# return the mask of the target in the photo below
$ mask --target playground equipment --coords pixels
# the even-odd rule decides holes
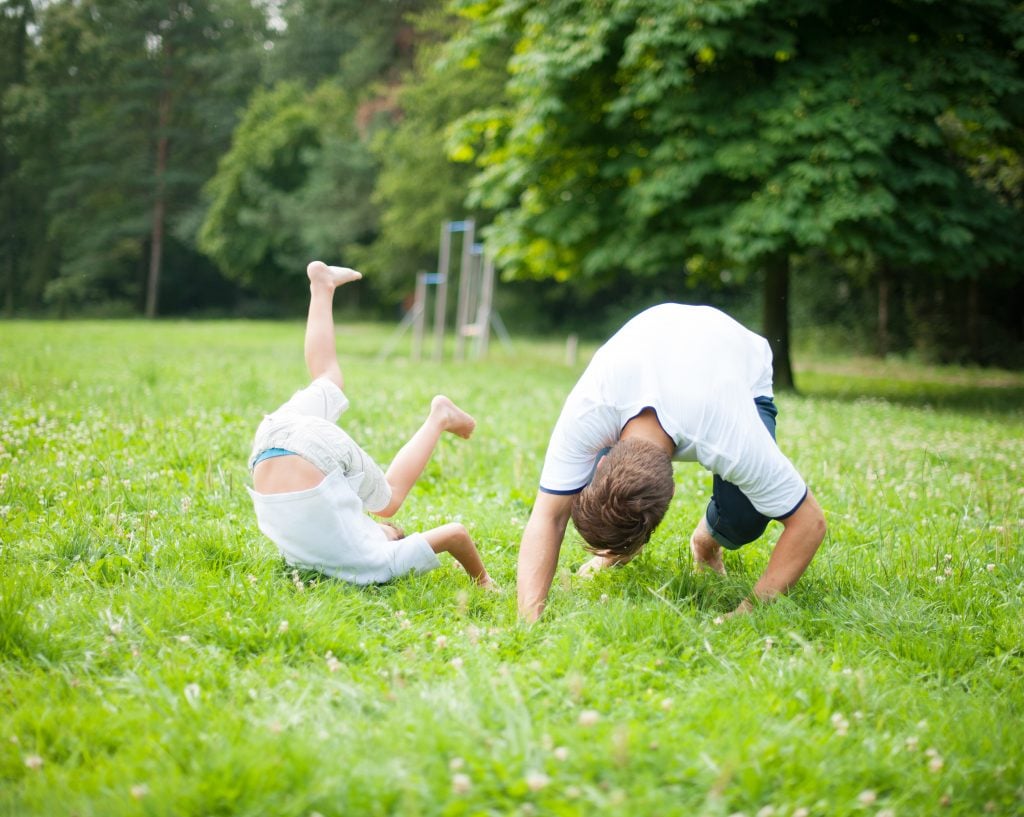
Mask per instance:
[[[475,243],[475,221],[470,219],[461,221],[447,221],[442,224],[439,247],[438,269],[435,273],[421,272],[417,274],[413,305],[405,315],[390,343],[379,356],[382,360],[390,354],[409,327],[413,328],[412,359],[421,360],[427,327],[429,289],[434,288],[433,321],[433,360],[440,362],[443,358],[449,282],[451,278],[452,242],[453,235],[461,235],[461,255],[458,280],[458,295],[456,308],[454,360],[464,360],[467,338],[472,339],[473,357],[479,360],[487,354],[490,334],[492,328],[506,346],[510,344],[510,338],[501,318],[493,306],[495,271],[493,260],[485,255],[482,244]]]

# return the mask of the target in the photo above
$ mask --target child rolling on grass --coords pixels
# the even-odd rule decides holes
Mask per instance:
[[[397,527],[372,521],[365,510],[387,519],[394,515],[423,471],[443,431],[468,439],[476,426],[474,419],[443,395],[434,396],[426,420],[394,458],[386,473],[335,423],[349,405],[336,352],[332,298],[337,287],[361,279],[360,272],[315,261],[307,266],[311,294],[303,350],[312,381],[259,424],[249,462],[254,488],[250,489],[260,530],[272,540],[290,565],[314,570],[356,584],[383,583],[403,574],[427,572],[439,566],[437,553],[449,552],[480,585],[495,588],[465,527],[456,522],[407,536]]]

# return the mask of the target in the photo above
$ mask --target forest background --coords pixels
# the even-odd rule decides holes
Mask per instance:
[[[790,326],[807,342],[841,344],[844,350],[910,354],[934,361],[1019,366],[1024,358],[1024,70],[1024,6],[1004,0],[925,2],[575,0],[266,0],[1,0],[0,25],[0,310],[5,317],[71,316],[286,317],[300,314],[302,289],[293,282],[311,257],[341,262],[372,272],[351,310],[395,321],[408,305],[417,271],[436,269],[439,227],[445,219],[475,218],[502,274],[497,306],[514,332],[578,331],[599,339],[638,308],[664,300],[714,303],[768,335],[775,349],[778,384],[790,385]]]

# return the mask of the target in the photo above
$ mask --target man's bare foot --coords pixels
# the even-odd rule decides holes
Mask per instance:
[[[691,537],[690,543],[691,551],[698,569],[709,569],[721,575],[726,575],[726,571],[722,557],[722,549],[720,544],[714,540],[707,527],[706,521],[702,518]]]
[[[344,267],[327,265],[320,261],[313,261],[307,267],[307,275],[313,284],[325,284],[333,288],[362,278],[362,274],[355,270]]]
[[[431,416],[440,419],[443,429],[467,440],[474,431],[476,423],[473,417],[454,404],[450,399],[443,395],[436,395],[431,402]]]

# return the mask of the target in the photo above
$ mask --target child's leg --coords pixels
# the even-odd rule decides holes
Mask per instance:
[[[307,272],[310,282],[310,300],[308,312],[304,346],[305,359],[312,379],[326,377],[343,389],[343,378],[336,353],[333,314],[333,301],[334,291],[338,286],[361,278],[361,274],[348,268],[328,266],[319,260],[308,264]]]
[[[428,531],[422,534],[435,553],[449,552],[478,584],[489,589],[498,589],[487,573],[480,556],[465,527],[459,523],[450,523]]]
[[[380,512],[379,516],[390,517],[398,510],[407,495],[424,470],[443,432],[447,431],[467,439],[475,429],[475,420],[467,413],[458,407],[447,397],[439,395],[433,398],[429,415],[422,425],[396,455],[388,468],[385,477],[392,490],[392,500],[386,508]]]

